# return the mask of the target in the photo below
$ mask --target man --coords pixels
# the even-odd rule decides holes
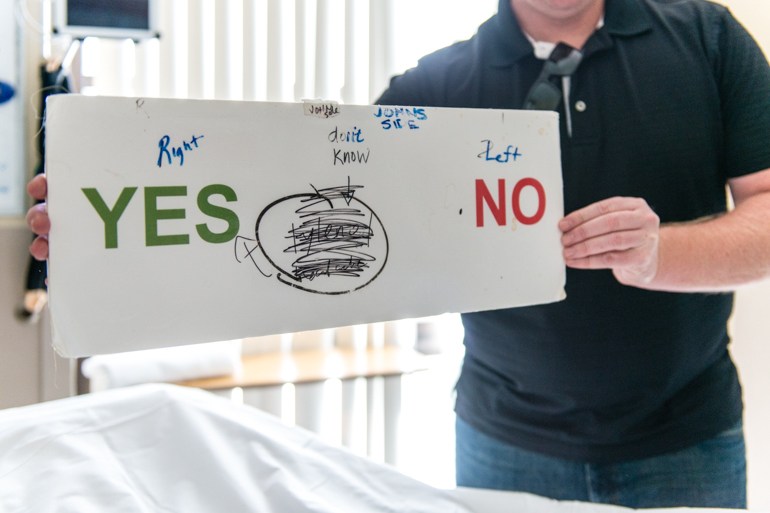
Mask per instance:
[[[456,395],[458,485],[526,491],[556,498],[606,502],[635,507],[692,506],[745,507],[745,463],[740,385],[727,349],[726,322],[732,308],[732,288],[770,275],[770,143],[770,72],[761,52],[726,10],[699,0],[501,0],[498,14],[480,27],[477,36],[422,59],[418,67],[394,79],[379,103],[480,108],[522,108],[535,84],[558,87],[566,216],[560,223],[568,272],[566,300],[556,304],[464,315],[466,355]],[[545,58],[557,41],[582,50],[576,70],[568,70],[552,57],[554,77],[541,76]],[[40,206],[29,209],[28,224],[40,236],[29,249],[36,258],[46,258],[49,220]],[[28,189],[34,198],[45,197],[45,178],[32,179]],[[725,186],[729,186],[736,207],[727,214]]]
[[[498,14],[482,25],[474,37],[421,59],[417,67],[394,79],[378,102],[386,104],[490,108],[556,108],[560,113],[566,217],[559,222],[567,267],[567,300],[549,305],[464,315],[466,355],[457,388],[457,485],[527,491],[556,498],[608,502],[634,507],[692,506],[745,507],[745,452],[743,442],[741,388],[729,353],[726,323],[732,309],[732,288],[770,275],[770,70],[759,48],[724,8],[699,0],[501,0]],[[725,186],[729,188],[736,207],[727,214]],[[581,49],[576,60],[569,47]]]

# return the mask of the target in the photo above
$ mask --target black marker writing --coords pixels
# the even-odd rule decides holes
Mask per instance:
[[[323,294],[345,294],[369,285],[382,271],[388,256],[388,238],[379,217],[354,194],[364,186],[349,184],[322,189],[313,188],[313,193],[298,194],[285,197],[271,203],[259,215],[255,229],[256,240],[240,237],[235,251],[238,261],[250,259],[257,265],[253,257],[254,251],[258,246],[270,264],[279,271],[277,277],[283,283],[305,291]]]

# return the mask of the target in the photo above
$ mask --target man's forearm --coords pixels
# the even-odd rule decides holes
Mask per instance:
[[[639,286],[650,289],[674,291],[728,291],[742,285],[770,277],[770,191],[746,199],[730,212],[714,218],[686,223],[661,226],[659,246],[658,268],[654,278],[648,284]]]

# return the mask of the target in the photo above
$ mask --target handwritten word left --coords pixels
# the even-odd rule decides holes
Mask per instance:
[[[158,141],[159,152],[157,162],[157,167],[161,167],[165,161],[168,165],[173,165],[176,161],[180,166],[184,166],[185,154],[193,151],[198,148],[200,139],[205,137],[202,135],[193,135],[189,141],[183,140],[181,144],[177,146],[171,145],[171,139],[169,135],[165,135]]]
[[[486,144],[485,150],[478,154],[478,158],[499,163],[516,162],[518,158],[523,157],[523,154],[519,153],[519,148],[508,144],[504,151],[499,153],[495,151],[492,151],[495,145],[488,139],[481,140],[481,142]]]

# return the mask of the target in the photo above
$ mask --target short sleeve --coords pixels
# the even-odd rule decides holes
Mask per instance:
[[[720,19],[717,34],[717,76],[720,89],[722,102],[721,106],[725,137],[725,168],[728,178],[740,176],[770,168],[770,67],[766,58],[755,41],[745,29],[728,11],[724,10]]]

